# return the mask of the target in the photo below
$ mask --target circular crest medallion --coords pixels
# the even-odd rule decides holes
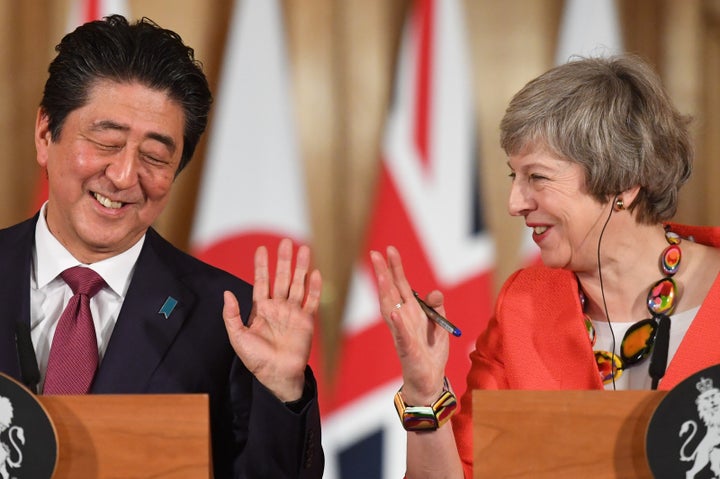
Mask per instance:
[[[674,477],[702,479],[720,477],[720,364],[705,369],[689,377],[667,393],[654,412],[649,423],[646,438],[646,452],[651,471],[655,477]]]
[[[16,479],[50,479],[55,471],[57,459],[57,438],[55,430],[45,410],[30,391],[18,382],[0,372],[0,477]]]

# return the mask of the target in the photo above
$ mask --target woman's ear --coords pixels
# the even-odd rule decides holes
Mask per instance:
[[[620,209],[626,209],[630,207],[633,203],[638,195],[641,187],[638,184],[614,196],[613,201],[615,201],[614,207],[619,210]]]

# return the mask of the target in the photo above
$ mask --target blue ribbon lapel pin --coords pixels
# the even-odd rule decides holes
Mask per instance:
[[[164,303],[158,312],[158,314],[164,315],[165,319],[168,319],[171,313],[172,313],[178,302],[174,297],[168,296]]]

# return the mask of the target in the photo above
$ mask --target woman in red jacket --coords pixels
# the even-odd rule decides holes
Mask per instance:
[[[635,56],[619,56],[610,58],[582,58],[554,68],[528,83],[512,100],[501,123],[501,144],[507,154],[512,184],[508,206],[511,215],[523,218],[540,250],[543,264],[518,271],[504,283],[488,326],[478,339],[460,409],[444,376],[449,346],[448,333],[425,316],[404,275],[399,252],[394,248],[370,253],[378,283],[381,310],[392,334],[402,367],[404,385],[394,399],[407,433],[407,475],[408,479],[472,477],[471,390],[476,389],[668,389],[697,371],[720,362],[720,284],[720,229],[685,226],[669,223],[677,209],[678,191],[692,173],[692,150],[687,118],[676,112],[654,71]],[[425,301],[443,315],[442,294],[434,290]]]

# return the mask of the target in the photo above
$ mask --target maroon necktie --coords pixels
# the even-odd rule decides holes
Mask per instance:
[[[106,283],[101,276],[89,268],[77,266],[61,272],[61,276],[74,293],[59,320],[52,343],[49,356],[43,392],[47,394],[85,394],[89,392],[98,364],[98,346],[89,301]]]

